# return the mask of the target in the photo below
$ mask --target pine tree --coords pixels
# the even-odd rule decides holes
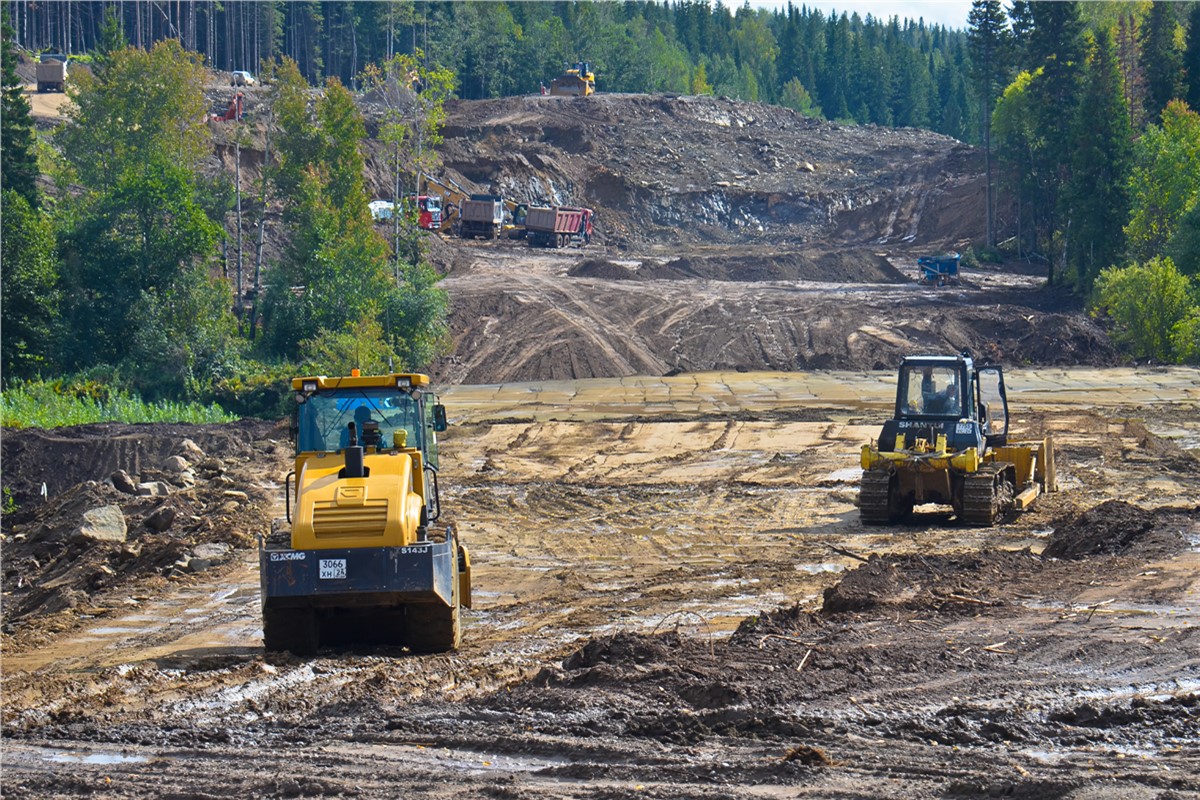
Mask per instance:
[[[1159,1],[1153,3],[1143,29],[1141,58],[1147,81],[1146,111],[1150,121],[1157,122],[1167,103],[1180,95],[1183,65],[1181,55],[1175,46],[1174,40],[1176,24],[1171,3]]]
[[[1076,115],[1072,140],[1071,180],[1065,191],[1070,208],[1070,261],[1074,268],[1076,289],[1084,293],[1090,291],[1092,283],[1102,269],[1116,265],[1124,249],[1123,225],[1129,216],[1127,184],[1132,158],[1132,133],[1127,105],[1123,95],[1115,48],[1107,32],[1102,30],[1097,33],[1088,61],[1082,96]]]
[[[102,68],[107,66],[111,61],[113,54],[127,46],[117,10],[110,5],[105,10],[98,40],[93,50],[93,55],[97,67]]]
[[[1131,124],[1135,130],[1141,130],[1145,119],[1146,85],[1145,73],[1140,59],[1140,47],[1139,24],[1135,15],[1131,13],[1119,16],[1116,43],[1118,62],[1122,74],[1125,99],[1130,110]]]
[[[1029,64],[1029,43],[1034,26],[1030,0],[1012,0],[1009,13],[1010,27],[1013,43],[1013,52],[1014,62],[1019,69],[1028,70],[1034,69],[1037,65]]]
[[[1194,3],[1189,16],[1187,44],[1183,59],[1185,74],[1186,91],[1184,97],[1189,105],[1194,110],[1200,110],[1200,3]]]
[[[1004,78],[1010,45],[1006,19],[999,0],[974,0],[968,18],[968,38],[973,63],[972,78],[980,105],[983,134],[986,180],[986,243],[990,247],[995,245],[995,218],[992,175],[991,114],[995,101],[1005,84]]]
[[[1037,195],[1033,198],[1037,223],[1047,245],[1049,284],[1055,284],[1058,243],[1058,207],[1062,185],[1070,164],[1070,136],[1078,100],[1078,87],[1082,71],[1083,53],[1082,25],[1076,1],[1031,4],[1034,23],[1029,45],[1029,57],[1041,66],[1041,72],[1031,84],[1030,89],[1036,131],[1043,144],[1037,151],[1035,169],[1040,178]]]
[[[36,180],[39,174],[36,153],[36,138],[29,99],[25,97],[22,84],[16,72],[16,54],[13,41],[14,30],[8,23],[7,10],[0,17],[1,36],[0,41],[0,117],[4,123],[0,127],[0,186],[17,192],[35,209],[39,202]]]

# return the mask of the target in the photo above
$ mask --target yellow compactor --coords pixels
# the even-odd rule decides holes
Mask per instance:
[[[454,650],[461,642],[460,607],[471,607],[470,556],[453,527],[435,525],[440,516],[437,433],[446,430],[446,412],[430,389],[428,376],[417,374],[357,375],[342,377],[313,376],[293,379],[297,403],[295,468],[286,479],[286,519],[275,534],[261,538],[260,561],[264,643],[267,650],[309,655],[323,645],[381,644],[403,646],[419,652]]]

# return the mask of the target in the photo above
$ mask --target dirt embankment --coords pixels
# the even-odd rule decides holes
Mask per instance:
[[[45,431],[37,429],[3,431],[4,484],[17,508],[4,518],[3,640],[7,649],[34,645],[49,632],[61,632],[78,624],[82,615],[103,613],[112,598],[125,603],[129,592],[152,592],[173,581],[194,579],[197,574],[229,562],[239,550],[252,546],[257,534],[269,531],[275,500],[272,488],[290,449],[286,427],[258,421],[244,421],[235,425],[99,424]]]
[[[442,153],[447,172],[471,188],[493,189],[526,202],[587,204],[598,210],[602,242],[624,251],[692,243],[802,242],[833,237],[858,243],[904,242],[931,247],[977,236],[979,220],[965,206],[974,206],[981,186],[974,150],[943,136],[920,130],[847,126],[807,119],[785,108],[710,97],[603,95],[587,98],[531,97],[452,103]],[[857,212],[843,223],[843,213]]]
[[[1024,263],[965,272],[962,285],[933,291],[916,286],[916,257],[980,241],[984,217],[982,165],[974,148],[928,131],[838,125],[804,118],[787,109],[718,98],[603,94],[588,98],[527,97],[450,102],[439,177],[468,191],[495,191],[520,202],[582,204],[597,211],[591,245],[550,253],[532,251],[520,240],[464,243],[447,230],[429,237],[427,249],[451,298],[449,354],[426,368],[442,382],[490,383],[517,380],[607,377],[719,369],[892,368],[903,354],[971,350],[1014,364],[1105,365],[1120,361],[1101,327],[1081,310],[1077,297],[1042,290],[1038,269]],[[245,89],[247,144],[239,150],[244,215],[248,222],[259,214],[268,86]],[[215,142],[211,170],[233,177],[237,170],[233,122],[210,122]],[[265,210],[264,281],[286,245],[278,197]],[[390,197],[393,181],[376,141],[367,141],[367,182],[377,197]],[[369,96],[360,99],[370,130],[376,130],[382,110]],[[235,90],[215,83],[209,90],[214,111],[221,109]],[[257,243],[248,230],[243,237],[243,261],[255,263]],[[231,244],[237,241],[232,213],[227,224]]]

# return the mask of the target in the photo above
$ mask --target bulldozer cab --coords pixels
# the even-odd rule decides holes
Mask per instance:
[[[971,389],[971,373],[968,365],[958,358],[925,358],[921,359],[905,359],[901,366],[898,384],[896,419],[959,419],[972,416],[974,398]]]

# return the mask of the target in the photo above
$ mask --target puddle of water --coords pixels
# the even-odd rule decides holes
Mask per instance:
[[[42,760],[59,763],[108,765],[136,763],[146,763],[148,758],[141,756],[97,752],[93,753],[75,753],[63,750],[49,750],[42,754]]]
[[[828,474],[821,480],[825,482],[851,483],[856,484],[861,480],[862,475],[862,471],[861,467],[855,467],[836,470]]]
[[[106,636],[133,633],[140,631],[141,627],[123,627],[113,626],[111,627],[99,627],[90,629],[86,632],[88,635],[101,636]]]
[[[1161,755],[1157,751],[1126,745],[1104,743],[1102,744],[1054,751],[1035,749],[1029,749],[1018,751],[1020,755],[1023,755],[1045,764],[1055,765],[1063,762],[1074,756],[1085,756],[1092,758],[1098,755],[1112,755],[1118,758],[1133,758],[1145,760],[1155,760]]]
[[[732,586],[739,586],[752,585],[760,583],[762,579],[756,578],[742,578],[736,579],[722,578],[711,582],[710,585],[713,587],[722,588]]]
[[[831,573],[844,571],[845,567],[839,564],[825,563],[818,563],[814,564],[801,564],[797,565],[796,569],[807,574],[814,575],[825,573]]]

